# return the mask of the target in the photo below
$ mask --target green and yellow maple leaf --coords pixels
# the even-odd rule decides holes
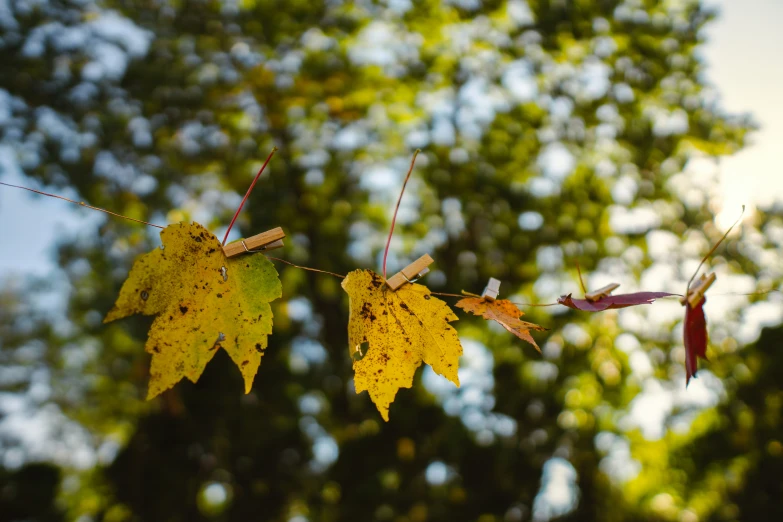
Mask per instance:
[[[350,313],[348,329],[349,343],[352,353],[360,351],[362,344],[367,343],[369,347],[361,360],[353,360],[356,393],[367,390],[383,418],[388,422],[389,408],[399,389],[412,387],[415,372],[422,362],[429,364],[435,372],[459,386],[458,365],[462,350],[457,332],[448,323],[459,319],[444,302],[432,296],[427,287],[416,284],[406,284],[395,291],[391,290],[380,275],[370,270],[355,270],[347,275],[342,284],[350,299]]]
[[[281,283],[274,267],[266,257],[258,254],[227,258],[218,239],[200,224],[179,223],[168,226],[161,233],[162,247],[144,255],[135,262],[114,306],[103,321],[108,322],[135,314],[156,315],[144,349],[152,355],[148,400],[172,387],[184,377],[195,383],[218,349],[224,348],[243,374],[246,394],[250,391],[272,328],[272,312],[269,303],[282,295]]]

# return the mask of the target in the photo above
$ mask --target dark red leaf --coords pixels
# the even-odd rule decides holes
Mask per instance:
[[[685,303],[686,310],[684,328],[684,343],[686,354],[686,388],[692,376],[696,376],[698,359],[700,357],[706,360],[707,335],[706,320],[703,308],[706,299],[702,298],[695,308],[692,308],[689,303]]]
[[[595,301],[589,301],[585,299],[573,299],[570,294],[562,296],[558,299],[558,303],[573,309],[595,312],[602,311],[609,309],[616,309],[643,304],[651,304],[656,298],[678,295],[665,292],[636,292],[636,293],[612,295],[605,297]]]

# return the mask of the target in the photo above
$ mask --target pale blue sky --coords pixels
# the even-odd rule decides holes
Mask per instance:
[[[20,275],[33,274],[43,276],[51,273],[56,264],[54,258],[54,247],[58,237],[67,236],[78,230],[94,230],[96,226],[103,218],[101,213],[84,208],[77,208],[72,204],[63,201],[36,195],[14,188],[0,186],[0,283],[4,276],[13,274]],[[31,186],[29,182],[25,180],[13,158],[13,153],[9,147],[0,145],[0,181],[16,185]],[[77,198],[74,192],[59,190],[58,194],[66,197]]]
[[[781,58],[783,51],[783,33],[779,27],[783,16],[783,0],[710,0],[707,4],[719,6],[721,18],[708,29],[709,41],[703,52],[708,63],[708,77],[718,89],[724,106],[730,112],[750,112],[762,128],[751,138],[751,145],[737,154],[722,160],[720,165],[725,212],[721,224],[733,221],[741,204],[766,204],[774,199],[783,200],[783,174],[781,170],[781,147],[783,143],[783,70]]]

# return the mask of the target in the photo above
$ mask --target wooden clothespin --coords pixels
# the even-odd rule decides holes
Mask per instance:
[[[394,291],[407,282],[411,283],[428,273],[429,271],[428,265],[432,264],[435,261],[427,254],[425,254],[418,259],[390,278],[386,281],[387,285]]]
[[[222,247],[225,255],[229,258],[245,253],[257,251],[264,251],[279,248],[284,246],[282,239],[286,236],[281,227],[278,227],[273,229],[240,241],[236,241]]]
[[[481,297],[488,301],[494,301],[498,298],[500,284],[500,280],[494,278],[490,278],[487,285],[482,293]]]
[[[615,290],[621,285],[616,283],[611,283],[595,291],[585,294],[585,300],[592,302],[597,301],[604,297],[607,297]]]
[[[689,290],[687,297],[680,297],[680,303],[684,305],[686,301],[690,304],[691,308],[695,308],[704,296],[704,294],[709,287],[716,281],[716,273],[711,273],[705,277],[704,273]]]

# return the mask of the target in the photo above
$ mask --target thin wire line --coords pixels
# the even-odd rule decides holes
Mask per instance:
[[[524,303],[512,302],[512,304],[523,306],[545,307],[557,305],[561,303],[554,302],[556,303],[541,304],[529,303]],[[429,292],[433,295],[449,297],[468,298],[472,297],[464,294],[456,294],[436,292]],[[482,296],[478,296],[479,298]]]
[[[730,292],[724,293],[710,294],[710,297],[727,296],[749,296],[764,295],[775,292],[783,292],[778,289],[770,289],[770,290],[748,293],[738,293]]]
[[[278,258],[270,256],[264,256],[270,259],[281,262],[300,269],[331,275],[343,279],[347,276],[341,275],[336,273],[304,266],[297,265],[291,262]]]
[[[270,256],[266,256],[267,258],[287,264],[296,268],[325,274],[344,279],[346,276],[332,272],[298,265],[283,259]],[[751,293],[730,293],[710,294],[711,297],[730,296],[744,296],[763,295],[774,292],[779,292],[783,293],[783,291],[776,289],[771,289],[766,291]],[[510,302],[518,306],[543,307],[548,307],[561,305],[563,304],[558,302],[550,303],[532,303]],[[456,294],[441,292],[431,292],[429,294],[437,296],[461,298],[468,298],[472,296],[464,294]],[[669,299],[683,297],[679,294],[672,294],[672,295],[659,298],[657,300]]]
[[[464,298],[469,297],[462,294],[441,293],[439,292],[430,292],[432,296],[433,295],[443,296],[450,297],[455,297]]]
[[[126,216],[101,208],[90,205],[83,202],[79,202],[65,197],[21,186],[0,182],[0,185],[21,189],[36,193],[42,195],[67,201],[80,206],[103,212],[110,215],[161,229],[164,229],[165,227],[157,225],[141,220]]]
[[[278,261],[300,269],[321,273],[322,273],[344,279],[346,276],[338,274],[333,272],[297,265],[289,261],[267,255],[266,257],[272,260]],[[470,297],[462,294],[456,294],[436,292],[430,292],[432,295],[463,298]],[[542,307],[555,306],[561,303],[538,304],[528,303],[512,303],[521,306],[533,306]]]

